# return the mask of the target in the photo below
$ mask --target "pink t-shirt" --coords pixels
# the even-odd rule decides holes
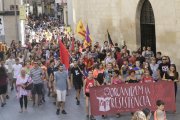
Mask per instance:
[[[16,85],[26,84],[24,83],[28,82],[30,82],[28,83],[32,82],[29,76],[29,75],[28,76],[26,73],[25,78],[22,78],[20,74],[17,78]],[[25,89],[20,86],[18,86],[17,89],[17,96],[18,98],[22,96],[23,95],[28,95],[28,90]]]

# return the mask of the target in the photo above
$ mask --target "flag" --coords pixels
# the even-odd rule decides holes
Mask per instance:
[[[82,39],[85,39],[86,33],[85,27],[84,26],[81,20],[80,20],[77,25],[76,32]]]
[[[83,44],[84,46],[84,48],[91,46],[92,41],[93,41],[91,36],[90,35],[89,29],[87,24],[86,30],[86,34],[85,39]]]
[[[71,51],[74,51],[74,44],[75,40],[74,39],[74,35],[72,38],[71,47]]]
[[[66,69],[69,69],[70,64],[69,63],[69,53],[65,46],[64,45],[61,40],[59,40],[60,52],[60,56],[61,62],[65,65]]]
[[[87,48],[87,47],[91,46],[91,43],[88,43],[85,39],[83,43],[83,48]]]
[[[114,46],[113,42],[112,41],[111,37],[107,29],[108,36],[108,40],[110,45]]]
[[[88,42],[86,43],[90,43],[91,42],[89,29],[87,24],[86,31],[86,37],[85,38],[87,39],[84,39]]]
[[[66,27],[66,30],[69,35],[71,32],[71,27]]]

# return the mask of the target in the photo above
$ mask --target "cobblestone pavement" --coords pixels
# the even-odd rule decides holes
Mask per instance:
[[[72,89],[69,96],[67,96],[66,109],[67,115],[63,115],[61,114],[57,116],[55,113],[56,112],[56,108],[54,104],[53,106],[53,102],[54,100],[52,98],[46,97],[46,101],[45,104],[42,105],[38,107],[39,106],[32,107],[32,103],[33,102],[29,101],[28,106],[28,111],[23,113],[19,113],[19,103],[16,97],[14,92],[9,93],[10,97],[11,98],[7,101],[7,105],[3,108],[0,107],[0,120],[86,120],[84,105],[85,107],[84,99],[85,98],[81,97],[81,102],[80,106],[77,106],[75,102],[75,93]],[[177,105],[177,111],[175,114],[171,113],[167,113],[167,116],[168,120],[180,120],[180,94],[179,96],[180,90],[178,90]],[[123,115],[119,118],[118,119],[114,116],[110,116],[105,120],[130,120],[131,116],[131,115],[127,113],[128,114],[121,114]],[[97,116],[96,119],[97,120],[102,120],[102,118]]]

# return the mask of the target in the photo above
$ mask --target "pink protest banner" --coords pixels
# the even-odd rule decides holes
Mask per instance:
[[[173,82],[165,81],[160,81],[162,82],[152,83],[144,83],[124,84],[104,86],[92,87],[90,90],[90,95],[91,111],[92,115],[104,115],[120,113],[125,112],[134,112],[138,110],[142,110],[144,108],[148,108],[155,112],[156,108],[156,101],[160,99],[164,101],[165,103],[165,110],[168,111],[176,111],[175,97],[174,88],[174,84]]]

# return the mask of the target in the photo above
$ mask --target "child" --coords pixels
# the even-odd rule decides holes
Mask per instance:
[[[150,74],[149,70],[147,68],[144,72],[144,75],[142,77],[142,81],[141,82],[145,83],[149,83],[154,81],[151,75]]]
[[[156,105],[157,105],[157,109],[154,113],[154,120],[167,120],[166,117],[166,113],[164,109],[164,102],[160,100],[157,100]]]

